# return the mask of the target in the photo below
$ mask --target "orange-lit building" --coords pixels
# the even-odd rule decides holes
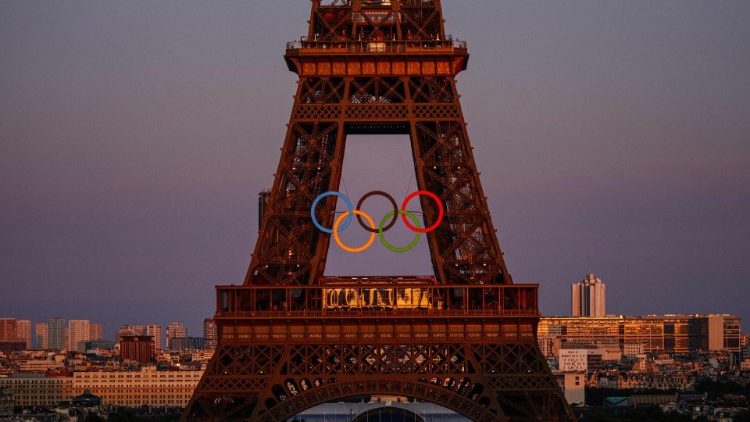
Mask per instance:
[[[122,336],[120,343],[120,352],[122,360],[128,360],[143,363],[148,363],[154,360],[155,352],[155,344],[152,336],[143,336],[137,335],[135,336]]]

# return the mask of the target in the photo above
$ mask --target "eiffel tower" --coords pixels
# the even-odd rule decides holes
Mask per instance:
[[[537,344],[538,285],[513,283],[503,258],[480,182],[456,88],[455,75],[466,69],[469,56],[466,43],[446,35],[440,0],[312,0],[307,37],[287,44],[285,58],[288,69],[300,76],[274,184],[265,200],[258,238],[246,278],[241,286],[217,286],[216,319],[219,336],[217,348],[181,420],[210,420],[285,421],[302,411],[326,402],[369,396],[398,396],[438,404],[476,421],[574,420],[573,415]],[[426,236],[434,270],[434,277],[325,277],[324,272],[331,235],[316,228],[310,209],[319,194],[339,189],[346,138],[350,134],[409,134],[418,188],[439,197],[419,196],[425,226],[441,223]],[[329,229],[335,223],[336,195],[324,196],[311,212],[319,224]]]

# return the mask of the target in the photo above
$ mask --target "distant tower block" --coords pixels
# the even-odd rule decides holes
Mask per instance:
[[[363,1],[313,0],[307,34],[301,41],[288,43],[285,58],[289,69],[300,76],[275,180],[266,200],[261,194],[261,228],[243,286],[217,286],[218,347],[183,416],[183,420],[280,422],[321,403],[374,395],[407,397],[444,406],[478,422],[573,420],[573,416],[537,345],[538,285],[514,285],[506,267],[476,168],[454,78],[466,68],[469,56],[466,44],[445,34],[440,0]],[[346,139],[349,134],[409,134],[418,188],[438,195],[446,211],[441,225],[427,236],[435,276],[378,277],[365,275],[352,278],[323,276],[331,237],[315,228],[310,215],[311,203],[320,193],[339,190]],[[316,209],[317,219],[326,227],[333,225],[336,197],[327,197]],[[435,221],[439,209],[430,198],[420,197],[424,221]],[[408,298],[420,300],[357,301],[358,297]]]
[[[606,315],[606,297],[605,284],[598,278],[593,273],[589,273],[582,281],[571,284],[571,306],[572,316],[577,317],[602,317]]]

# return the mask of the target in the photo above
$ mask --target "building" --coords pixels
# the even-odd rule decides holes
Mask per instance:
[[[18,372],[6,378],[0,378],[0,389],[5,388],[9,388],[13,394],[15,406],[25,407],[38,406],[57,406],[60,402],[70,398],[73,378],[71,377],[48,377],[41,373],[30,373]]]
[[[171,350],[173,350],[171,343],[174,339],[185,339],[188,335],[188,331],[184,324],[180,322],[170,322],[168,325],[166,335],[166,347]]]
[[[89,340],[102,340],[104,339],[104,335],[103,324],[101,323],[90,323],[89,330]]]
[[[605,350],[591,345],[583,345],[569,344],[560,349],[559,354],[559,370],[563,372],[584,372],[601,368],[603,360],[618,360],[622,357],[620,353],[609,353]]]
[[[155,349],[160,351],[162,348],[162,329],[161,325],[156,324],[146,325],[146,330],[145,335],[153,337]]]
[[[640,343],[625,343],[623,346],[623,353],[622,351],[623,356],[630,358],[636,358],[645,355],[645,349],[644,344]]]
[[[11,420],[14,413],[14,400],[12,392],[10,388],[0,388],[0,420]]]
[[[118,329],[116,336],[116,340],[115,338],[116,343],[120,343],[122,336],[139,336],[146,335],[146,326],[142,325],[135,325],[127,324],[125,325],[121,325]]]
[[[712,314],[708,316],[708,349],[711,351],[727,351],[739,355],[741,351],[741,343],[740,320],[736,315],[722,314]]]
[[[0,318],[0,341],[15,341],[18,339],[17,326],[17,322],[15,318]]]
[[[556,351],[567,343],[590,344],[605,349],[609,354],[616,350],[625,355],[659,352],[677,354],[685,354],[709,350],[709,333],[714,332],[714,350],[739,354],[740,330],[740,322],[737,317],[729,315],[713,318],[713,325],[709,324],[710,315],[669,315],[586,317],[542,317],[538,327],[538,339],[543,353],[547,356],[556,355]]]
[[[605,285],[599,278],[595,277],[593,273],[589,273],[581,282],[571,284],[571,308],[572,316],[577,317],[602,317],[606,315],[606,302]]]
[[[65,348],[66,342],[65,329],[65,320],[61,318],[52,318],[48,320],[48,349],[57,350],[61,350]]]
[[[48,324],[46,323],[35,323],[35,342],[34,347],[37,349],[45,350],[49,349]]]
[[[68,333],[67,350],[81,352],[81,353],[85,352],[85,342],[90,340],[91,329],[89,320],[69,320],[68,325]]]
[[[56,406],[61,402],[83,394],[87,390],[102,399],[102,404],[108,404],[132,407],[139,407],[143,405],[185,407],[204,371],[158,371],[152,366],[147,366],[138,371],[126,371],[76,372],[71,376],[54,377],[46,376],[42,373],[17,373],[7,377],[0,377],[0,391],[7,391],[14,399],[14,405],[23,407],[38,406]]]
[[[25,349],[30,351],[33,347],[32,324],[31,320],[17,320],[16,324],[17,326],[17,335],[18,339],[24,341],[26,345]]]
[[[575,348],[571,349],[561,349],[559,352],[559,370],[565,372],[586,372],[588,368],[587,363],[588,352],[586,349]]]
[[[212,319],[208,318],[204,320],[204,347],[207,349],[214,349],[217,347],[218,341],[217,327],[215,321]]]
[[[57,360],[48,358],[42,359],[37,358],[35,359],[29,359],[21,360],[18,364],[20,372],[36,372],[43,373],[49,370],[64,369],[64,362],[61,360]]]
[[[120,354],[122,359],[133,361],[145,364],[154,361],[155,351],[153,336],[123,336],[120,341]]]
[[[662,318],[663,324],[663,337],[664,351],[669,353],[682,354],[688,354],[691,350],[691,346],[705,346],[701,349],[706,351],[707,337],[695,339],[691,342],[691,325],[693,333],[699,333],[704,330],[693,328],[703,324],[691,323],[691,317],[682,315],[666,315]]]
[[[619,347],[620,341],[623,334],[620,327],[624,325],[624,318],[620,317],[542,317],[538,327],[538,334],[539,338],[556,339],[561,346],[566,343],[589,344],[604,347]],[[663,349],[662,343],[653,344],[655,350]],[[551,349],[547,347],[543,352],[548,353]],[[643,321],[648,325],[649,320]]]
[[[86,342],[85,343],[86,353],[96,353],[103,350],[112,350],[114,347],[114,342],[111,340],[91,340]]]
[[[173,338],[170,342],[170,350],[177,351],[189,349],[196,350],[201,349],[205,349],[205,343],[204,338],[200,337],[187,337],[181,338]]]
[[[5,354],[9,354],[15,352],[23,351],[25,348],[25,343],[20,340],[16,340],[12,341],[0,341],[0,352]]]
[[[138,371],[75,372],[73,378],[73,388],[72,395],[81,395],[87,390],[101,398],[104,405],[115,405],[131,407],[139,407],[143,405],[185,407],[188,402],[204,371],[158,371],[152,366],[145,366]]]
[[[558,384],[563,391],[567,402],[570,404],[574,404],[585,403],[585,395],[586,373],[585,371],[570,372],[554,371],[553,372],[557,379]]]

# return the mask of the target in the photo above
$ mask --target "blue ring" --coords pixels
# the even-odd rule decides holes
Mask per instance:
[[[354,208],[350,199],[342,193],[333,191],[330,191],[319,194],[312,203],[310,214],[314,225],[321,231],[328,234],[333,234],[333,231],[320,225],[315,215],[315,211],[320,200],[328,196],[336,196],[344,201],[347,206],[348,216],[339,228],[339,231],[344,230],[350,224],[354,214]]]

